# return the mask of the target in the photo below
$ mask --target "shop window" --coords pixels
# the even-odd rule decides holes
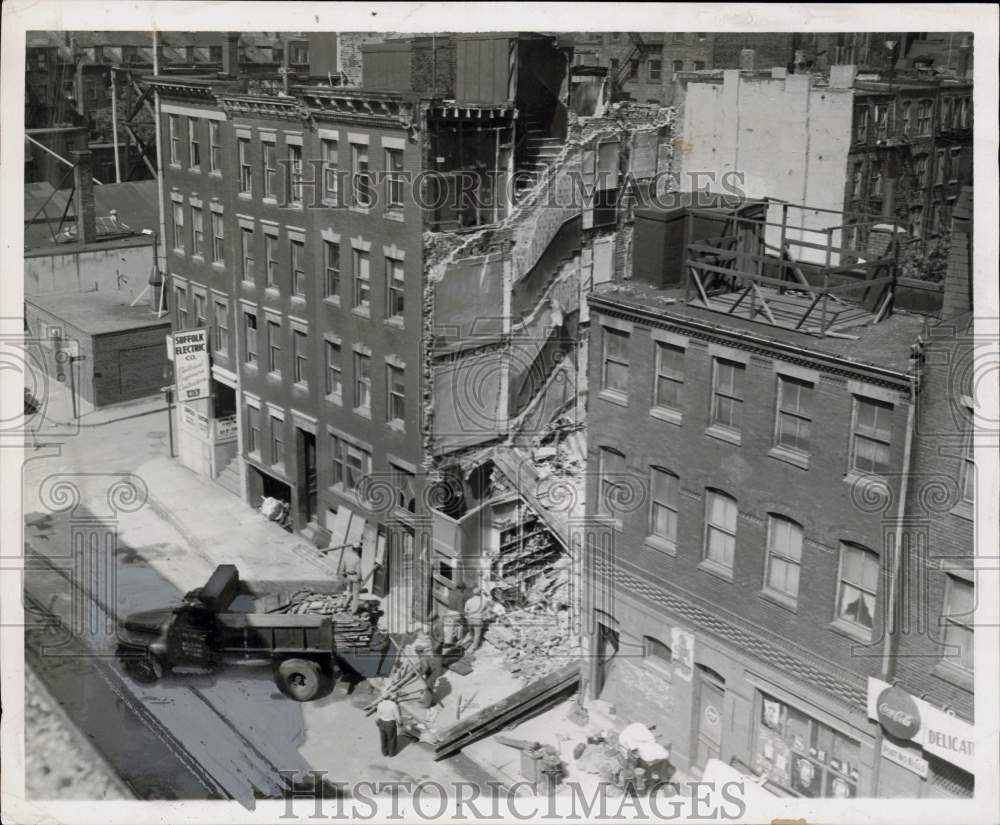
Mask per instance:
[[[759,713],[754,733],[753,770],[795,795],[813,798],[851,798],[857,795],[861,766],[860,744],[787,704],[763,692],[758,692]]]

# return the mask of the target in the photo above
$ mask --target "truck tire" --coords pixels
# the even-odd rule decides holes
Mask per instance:
[[[287,659],[279,665],[276,675],[276,681],[280,689],[294,700],[301,702],[309,701],[315,697],[319,691],[321,682],[320,668],[315,662],[303,659]]]
[[[162,677],[163,671],[162,666],[156,658],[147,652],[146,654],[141,656],[120,655],[120,660],[126,673],[136,681],[143,684],[154,684]]]

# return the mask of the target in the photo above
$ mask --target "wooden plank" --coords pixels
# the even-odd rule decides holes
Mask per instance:
[[[756,284],[752,282],[751,286],[756,296],[760,299],[764,313],[766,314],[769,320],[772,325],[777,325],[774,317],[764,297],[760,292]],[[753,320],[753,316],[753,312],[750,319]]]
[[[699,293],[707,309],[711,307],[708,297],[702,285],[698,273],[694,271],[694,265],[690,264],[691,269],[691,273],[693,277]]]

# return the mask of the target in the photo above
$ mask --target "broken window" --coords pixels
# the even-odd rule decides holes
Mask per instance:
[[[766,588],[790,599],[797,599],[802,549],[802,526],[782,516],[770,516],[768,528],[768,550]]]
[[[872,551],[859,545],[841,542],[840,573],[837,613],[838,619],[848,623],[870,638],[873,629],[880,564],[878,556]]]
[[[704,556],[706,561],[731,572],[734,564],[738,508],[736,500],[730,496],[719,491],[708,490],[706,498],[706,523]]]
[[[873,399],[854,397],[854,420],[851,455],[851,466],[853,470],[866,473],[883,474],[889,472],[891,421],[893,406],[889,403]]]

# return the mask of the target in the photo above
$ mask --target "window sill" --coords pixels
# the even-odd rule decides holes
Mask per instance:
[[[398,316],[392,316],[384,319],[384,324],[399,330],[404,330],[405,326],[403,318]]]
[[[769,456],[775,459],[798,467],[805,470],[810,469],[810,459],[808,454],[787,448],[780,445],[776,445],[768,453]]]
[[[659,536],[653,535],[647,535],[644,540],[644,546],[655,551],[663,553],[670,556],[676,556],[677,551],[676,542],[670,541]]]
[[[256,281],[243,279],[241,282],[242,287],[246,289],[256,289]]]
[[[285,205],[285,207],[294,210],[300,211],[304,210],[304,204],[300,201],[288,201]]]
[[[715,561],[708,559],[704,559],[698,565],[698,569],[703,571],[730,583],[734,582],[732,568],[727,567]]]
[[[628,399],[627,395],[615,390],[606,388],[601,390],[598,394],[600,398],[611,403],[624,407],[628,407]]]
[[[266,376],[268,381],[271,382],[280,383],[282,379],[281,373],[278,371],[269,371]]]
[[[775,605],[792,613],[797,614],[797,599],[784,593],[766,587],[757,594],[761,599]]]
[[[262,460],[261,455],[259,451],[251,451],[247,453],[246,457],[259,463],[263,463]]]
[[[956,516],[969,521],[974,521],[974,507],[973,503],[964,500],[958,502],[955,506],[951,508],[950,513]]]
[[[399,419],[394,419],[386,422],[386,426],[390,429],[402,434],[405,434],[405,425],[403,420]]]
[[[279,290],[273,287],[267,286],[269,287],[265,287],[265,297],[273,298],[276,299],[280,298],[280,294]]]
[[[740,447],[742,443],[741,433],[720,425],[712,425],[705,430],[705,435],[715,439],[729,443]]]
[[[238,199],[246,201],[252,200],[252,192],[241,191],[237,193]]]
[[[860,472],[852,469],[843,477],[843,481],[851,487],[856,488],[861,492],[865,494],[866,498],[870,496],[878,496],[884,498],[888,501],[889,497],[888,483],[880,476]]]
[[[211,265],[214,270],[221,272],[225,272],[225,266],[224,262],[218,261],[213,261]]]
[[[358,214],[369,215],[371,212],[371,207],[367,206],[351,205],[349,208],[350,211]]]
[[[339,208],[339,203],[337,197],[323,197],[321,201],[322,206],[332,208]]]
[[[188,167],[188,171],[191,173],[200,174],[201,170],[200,166],[190,166],[192,167]]]
[[[352,411],[358,416],[371,420],[371,410],[370,406],[368,407],[354,407]]]
[[[209,172],[210,176],[222,179],[223,174],[221,169],[214,169]]]
[[[328,486],[328,491],[334,493],[349,502],[358,503],[358,497],[354,490],[346,488],[343,483],[336,483],[336,484]]]
[[[306,305],[307,301],[306,297],[302,295],[294,294],[291,297],[291,301],[293,304]]]
[[[250,374],[256,375],[258,372],[258,364],[254,361],[244,361],[243,364],[244,371]]]
[[[308,383],[304,381],[300,381],[292,383],[293,390],[300,393],[308,394],[309,389],[308,387]]]
[[[865,644],[869,644],[872,642],[873,632],[842,619],[838,618],[828,624],[828,628],[838,634],[846,637],[852,640]]]
[[[652,407],[649,412],[650,416],[655,418],[677,426],[681,426],[683,422],[683,417],[680,411],[673,409],[661,407]]]
[[[204,264],[205,262],[204,256],[196,253],[192,253],[191,258],[192,262],[201,263],[199,264]]]
[[[974,674],[945,660],[938,663],[932,668],[932,674],[946,682],[967,691],[972,691],[974,687]]]
[[[401,223],[404,222],[404,216],[403,212],[399,211],[395,211],[389,210],[384,213],[383,216],[385,219],[390,220]]]
[[[266,205],[273,206],[277,206],[278,203],[276,198],[270,196],[266,196],[262,198],[262,203]]]
[[[351,313],[356,316],[370,321],[371,316],[370,309],[367,307],[354,307],[351,309]]]
[[[323,298],[323,303],[329,306],[334,306],[340,308],[341,304],[340,296],[327,296]]]
[[[271,469],[284,478],[287,478],[287,475],[285,467],[284,462],[280,462],[269,465]]]
[[[336,394],[332,393],[324,396],[324,397],[327,402],[337,406],[343,406],[343,399],[341,394]]]
[[[186,257],[185,249],[181,248],[177,248],[175,247],[170,250],[174,254],[182,257]]]
[[[621,532],[623,528],[622,520],[604,513],[596,513],[593,518],[598,523],[615,530]]]
[[[178,171],[182,169],[182,166],[180,162],[174,162],[172,161],[168,164],[171,169],[178,170]]]

